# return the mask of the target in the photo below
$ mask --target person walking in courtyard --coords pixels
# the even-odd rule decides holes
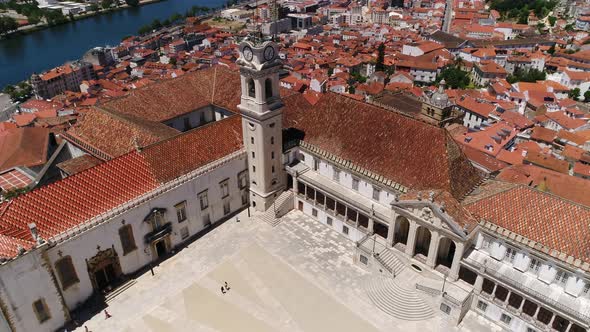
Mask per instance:
[[[225,288],[228,292],[230,289],[230,288],[226,280],[224,283],[225,284]]]
[[[108,319],[112,317],[105,308],[104,314],[105,312],[105,319]]]
[[[222,287],[221,285],[221,290],[222,294],[225,294],[226,292],[223,285]]]

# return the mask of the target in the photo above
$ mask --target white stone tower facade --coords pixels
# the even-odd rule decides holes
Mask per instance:
[[[266,211],[285,187],[285,177],[281,161],[282,157],[282,108],[283,104],[279,92],[279,74],[282,64],[277,56],[278,48],[275,43],[268,41],[263,43],[248,41],[240,43],[238,64],[240,68],[241,80],[241,101],[238,107],[242,114],[242,125],[244,145],[247,149],[248,157],[251,205],[257,210]]]

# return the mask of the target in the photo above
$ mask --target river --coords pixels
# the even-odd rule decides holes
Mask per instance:
[[[78,59],[89,49],[96,46],[117,45],[123,36],[135,34],[141,26],[151,23],[155,19],[163,20],[178,12],[183,14],[192,6],[197,5],[211,7],[218,7],[225,2],[221,0],[167,0],[160,2],[116,11],[99,15],[34,32],[29,34],[14,36],[0,41],[0,91],[6,84],[13,84],[28,78],[34,71],[38,73],[60,65],[67,61]]]

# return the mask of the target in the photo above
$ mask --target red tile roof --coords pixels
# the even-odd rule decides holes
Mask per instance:
[[[481,175],[469,162],[445,130],[369,104],[361,102],[345,96],[329,92],[323,96],[317,104],[312,107],[303,105],[298,95],[292,95],[284,99],[286,105],[284,121],[284,128],[295,127],[305,133],[304,141],[321,149],[409,188],[418,190],[439,189],[448,191],[458,198],[468,193],[481,179]]]
[[[30,167],[44,164],[47,160],[47,155],[49,140],[49,129],[38,127],[27,127],[25,128],[16,128],[0,132],[0,171],[12,168],[18,166],[25,166]]]
[[[508,189],[489,195],[482,194],[481,198],[477,198],[465,206],[471,213],[501,227],[548,247],[580,259],[586,262],[590,262],[590,208],[579,205],[550,194],[544,193],[526,186],[514,185]],[[485,187],[480,187],[480,190],[485,191]]]
[[[567,199],[590,207],[590,180],[587,180],[532,165],[516,165],[502,170],[497,177],[499,180],[531,186]]]
[[[13,169],[11,170],[0,174],[0,188],[4,191],[10,191],[16,189],[24,188],[33,182],[33,178],[22,171],[18,169]]]
[[[242,147],[241,128],[241,118],[236,115],[147,147],[140,152],[134,151],[66,178],[17,197],[0,205],[0,254],[15,254],[16,246],[22,242],[29,243],[32,239],[28,227],[28,223],[35,221],[40,235],[45,239],[55,236],[100,214],[108,211],[156,188],[161,184],[167,182],[229,154],[237,151]]]

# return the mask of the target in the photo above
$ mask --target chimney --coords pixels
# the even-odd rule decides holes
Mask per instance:
[[[526,157],[527,155],[527,150],[522,150],[522,153],[521,153],[523,157]]]
[[[28,225],[32,237],[37,243],[37,245],[40,245],[44,243],[44,240],[39,236],[37,228],[35,223],[31,223],[29,224]]]

